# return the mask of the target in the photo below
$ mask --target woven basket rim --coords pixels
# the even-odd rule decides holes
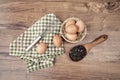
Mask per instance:
[[[62,24],[61,26],[60,33],[64,40],[70,43],[77,43],[83,40],[85,37],[87,33],[87,30],[86,25],[81,19],[74,17],[70,17],[72,18],[67,18]],[[81,38],[75,41],[71,41],[67,39],[63,33],[63,29],[65,24],[68,20],[70,20],[73,19],[76,21],[82,21],[84,23],[85,27],[85,29]]]

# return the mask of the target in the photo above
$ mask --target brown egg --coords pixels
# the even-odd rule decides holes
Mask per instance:
[[[72,34],[66,33],[67,40],[68,38],[69,40],[74,41],[78,38],[77,34]]]
[[[37,53],[41,53],[40,54],[44,53],[47,49],[47,44],[43,43],[42,43],[38,44],[38,46],[36,48]]]
[[[83,32],[85,28],[85,24],[81,21],[77,21],[76,23],[76,27],[77,25],[79,29],[78,28],[78,32]]]
[[[65,26],[68,26],[72,24],[74,25],[75,24],[75,20],[71,19],[67,21]]]
[[[78,27],[75,25],[68,25],[70,26],[66,26],[65,29],[66,32],[72,34],[74,34],[78,32]]]
[[[60,35],[54,35],[53,39],[53,43],[56,47],[60,47],[62,43],[62,39]]]

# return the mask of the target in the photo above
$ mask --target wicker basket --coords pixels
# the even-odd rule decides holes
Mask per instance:
[[[70,43],[78,43],[78,42],[83,40],[85,38],[87,31],[85,23],[80,19],[72,17],[73,18],[69,18],[65,20],[61,26],[61,32],[60,30],[61,35],[65,40],[66,41]],[[77,40],[73,41],[67,39],[65,35],[66,31],[65,33],[65,25],[67,21],[68,23],[68,19],[69,20],[72,19],[76,21],[82,21],[84,23],[85,27],[84,31],[83,32],[79,32],[78,35],[78,36]]]

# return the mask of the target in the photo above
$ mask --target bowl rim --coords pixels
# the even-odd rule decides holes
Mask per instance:
[[[86,23],[85,25],[84,21],[81,20],[81,19],[74,17],[70,17],[72,18],[67,18],[61,25],[60,33],[64,40],[70,43],[78,43],[78,42],[83,40],[85,37],[87,33]],[[64,35],[62,29],[63,31],[64,24],[69,20],[70,20],[73,19],[76,21],[82,21],[84,23],[85,28],[83,35],[79,40],[73,41],[68,40]]]

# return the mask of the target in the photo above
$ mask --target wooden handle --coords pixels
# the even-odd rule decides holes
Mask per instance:
[[[96,45],[101,43],[108,39],[108,35],[104,34],[105,35],[102,35],[97,38],[91,42],[84,45],[88,52],[92,47],[96,46]]]

